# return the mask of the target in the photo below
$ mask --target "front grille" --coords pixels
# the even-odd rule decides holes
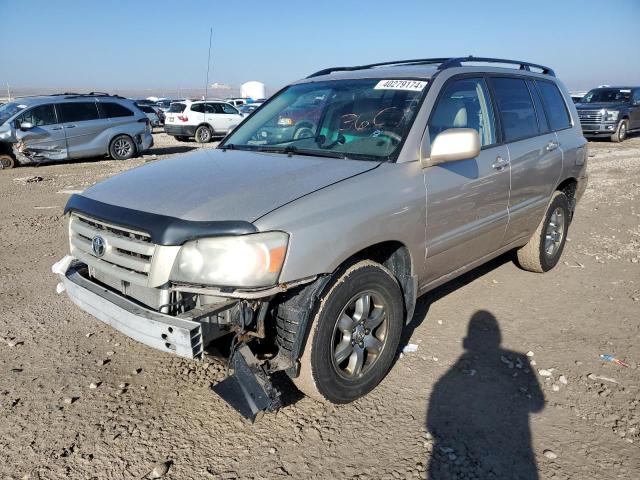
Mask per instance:
[[[71,251],[71,255],[88,265],[92,269],[107,273],[111,276],[136,285],[147,286],[153,255],[156,248],[148,234],[130,229],[109,224],[74,212],[71,216],[69,228]],[[93,252],[92,241],[98,234],[106,243],[104,254],[99,257]]]
[[[602,114],[600,110],[578,110],[578,115],[581,123],[587,124],[597,124],[601,123],[602,119]]]

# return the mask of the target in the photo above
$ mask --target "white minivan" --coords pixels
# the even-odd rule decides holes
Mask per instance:
[[[224,137],[243,120],[243,117],[235,107],[225,102],[219,101],[184,101],[172,103],[165,117],[165,132],[183,142],[193,136],[198,143],[207,143],[215,137]]]

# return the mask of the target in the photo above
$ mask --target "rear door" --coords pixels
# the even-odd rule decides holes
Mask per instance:
[[[534,90],[532,95],[532,83],[521,77],[497,76],[489,79],[501,121],[504,139],[508,146],[509,158],[511,165],[511,187],[509,201],[509,222],[505,237],[506,244],[528,237],[539,223],[546,208],[550,195],[558,180],[562,170],[562,155],[556,135],[549,127],[539,95]]]
[[[58,111],[61,115],[66,136],[69,158],[77,158],[95,156],[107,153],[107,145],[98,138],[103,131],[111,126],[108,120],[100,118],[96,102],[95,100],[87,100],[83,101],[71,101],[57,104]]]
[[[479,132],[482,148],[477,158],[446,163],[424,169],[427,200],[427,282],[434,281],[467,265],[501,248],[508,219],[509,174],[508,149],[500,143],[496,120],[485,79],[481,77],[453,78],[444,87],[431,116],[428,127],[431,142],[443,131],[454,128],[472,128]]]
[[[33,127],[25,131],[17,128],[16,133],[18,140],[23,142],[30,153],[37,157],[50,160],[62,160],[67,158],[67,148],[64,130],[62,124],[58,119],[54,104],[46,104],[44,105],[39,105],[27,110],[17,117],[16,121],[21,124],[30,123]]]

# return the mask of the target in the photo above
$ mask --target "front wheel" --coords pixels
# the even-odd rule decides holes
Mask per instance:
[[[16,162],[14,158],[10,155],[6,154],[0,154],[0,168],[6,169],[13,168],[16,166]]]
[[[616,132],[611,136],[611,141],[617,143],[622,142],[626,139],[628,131],[628,120],[622,120],[618,125]]]
[[[557,264],[564,249],[570,218],[569,200],[563,192],[555,191],[544,217],[528,243],[517,251],[518,264],[524,269],[533,272],[542,273],[550,270]]]
[[[391,272],[381,265],[371,261],[360,261],[336,276],[328,291],[320,300],[300,362],[300,375],[292,380],[298,388],[308,396],[317,400],[340,404],[350,402],[365,395],[378,385],[386,375],[392,364],[399,343],[404,321],[402,293],[399,284]]]
[[[129,159],[133,157],[136,151],[135,145],[133,141],[130,136],[124,135],[118,135],[111,141],[109,152],[112,159],[119,160],[125,160]]]

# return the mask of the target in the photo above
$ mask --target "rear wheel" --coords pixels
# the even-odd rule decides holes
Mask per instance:
[[[112,159],[119,160],[125,160],[129,159],[133,157],[136,151],[135,145],[133,141],[130,136],[124,135],[118,135],[112,140],[109,151]]]
[[[197,128],[195,134],[195,140],[199,143],[206,143],[210,142],[213,136],[211,129],[207,126],[204,126],[204,125]]]
[[[327,293],[321,297],[300,362],[300,375],[292,380],[302,392],[316,400],[337,403],[348,403],[367,394],[381,382],[390,368],[398,346],[403,325],[403,303],[401,289],[393,274],[381,265],[371,261],[361,261],[337,275]]]
[[[617,143],[624,141],[627,137],[628,129],[628,121],[624,118],[618,125],[616,132],[611,136],[611,141]]]
[[[11,155],[5,154],[0,154],[0,168],[7,168],[7,169],[16,167],[17,165],[16,161],[15,160]]]
[[[570,214],[568,198],[563,192],[555,191],[544,217],[528,243],[517,251],[517,257],[519,265],[526,270],[539,273],[545,272],[553,268],[559,260],[564,248],[570,219]]]

